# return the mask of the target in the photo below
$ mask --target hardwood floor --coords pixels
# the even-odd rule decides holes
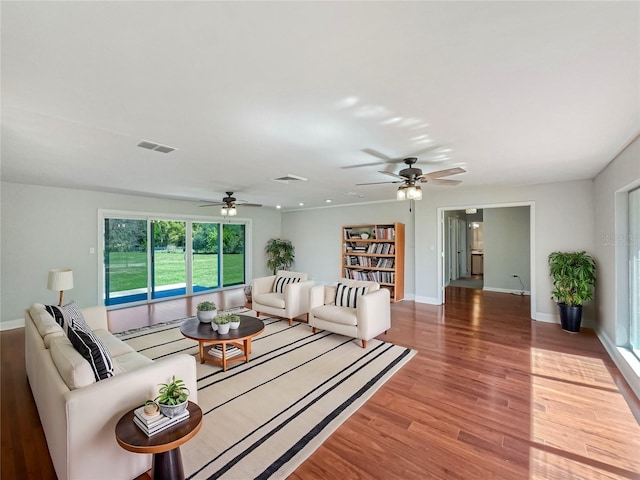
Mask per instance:
[[[367,478],[402,479],[640,479],[640,405],[593,332],[587,329],[576,335],[563,332],[558,325],[530,321],[528,297],[461,288],[448,288],[446,306],[434,306],[405,301],[392,304],[392,327],[383,339],[418,350],[418,354],[392,378],[291,475],[290,479]],[[24,329],[0,332],[2,355],[2,425],[1,478],[29,479],[55,478],[25,374],[24,361]],[[161,317],[179,318],[195,306],[178,299],[152,309],[145,307],[109,312],[111,328],[127,329],[129,322],[155,323]]]

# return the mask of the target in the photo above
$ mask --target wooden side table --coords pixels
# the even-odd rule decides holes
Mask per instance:
[[[126,450],[137,453],[153,454],[152,471],[152,480],[185,480],[180,450],[180,446],[193,437],[200,430],[202,423],[202,411],[198,405],[189,400],[188,407],[190,415],[187,419],[161,432],[149,437],[136,426],[133,421],[134,413],[133,409],[126,413],[118,422],[115,429],[115,434],[118,444]]]

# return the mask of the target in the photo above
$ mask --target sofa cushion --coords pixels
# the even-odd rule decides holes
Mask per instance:
[[[274,292],[257,295],[253,297],[253,301],[258,304],[281,309],[285,309],[286,306],[284,298],[284,294],[280,293],[272,293]]]
[[[51,357],[60,375],[70,390],[78,389],[96,382],[95,375],[89,363],[74,347],[66,336],[59,336],[51,339],[50,346]]]
[[[29,309],[29,314],[33,321],[40,335],[44,340],[48,335],[55,334],[65,335],[62,328],[46,310],[43,304],[34,303]]]
[[[282,276],[276,276],[273,287],[273,293],[283,293],[286,286],[292,283],[298,283],[302,280],[300,277]]]
[[[151,359],[134,351],[131,352],[119,355],[113,358],[114,368],[114,374],[118,375],[133,371],[154,363]]]
[[[96,381],[104,379],[113,376],[114,371],[111,357],[107,348],[92,332],[83,330],[84,326],[80,325],[73,325],[68,328],[67,335],[73,346],[87,361],[90,365],[94,373]]]
[[[368,290],[367,286],[357,286],[350,287],[341,283],[338,283],[336,291],[336,295],[335,302],[336,306],[343,307],[356,308],[357,304],[358,298],[366,294]]]
[[[356,308],[342,307],[334,305],[324,305],[312,309],[311,313],[317,318],[323,320],[343,325],[357,326]]]
[[[121,355],[127,354],[135,351],[132,347],[115,336],[106,330],[101,329],[93,331],[93,332],[96,337],[105,345],[109,352],[111,356],[113,362],[115,367],[115,358]]]

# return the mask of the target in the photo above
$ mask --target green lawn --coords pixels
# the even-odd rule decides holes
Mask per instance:
[[[109,270],[110,284],[110,293],[147,287],[147,268],[145,252],[111,252],[110,257],[110,266]],[[156,286],[185,283],[185,269],[184,254],[180,252],[171,253],[167,252],[155,252],[155,282]],[[193,260],[193,267],[194,285],[217,288],[218,262],[218,254],[195,254]],[[224,285],[239,284],[244,282],[243,254],[224,254]]]

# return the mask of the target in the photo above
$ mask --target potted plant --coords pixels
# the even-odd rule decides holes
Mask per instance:
[[[294,262],[295,252],[295,248],[289,240],[279,239],[270,239],[267,243],[265,249],[267,256],[267,267],[273,271],[274,276],[278,270],[289,270]]]
[[[171,382],[166,384],[159,384],[159,395],[153,400],[158,404],[161,413],[168,417],[175,417],[184,411],[187,406],[187,399],[190,392],[182,379],[176,379],[174,374]]]
[[[230,326],[230,322],[228,316],[229,315],[223,314],[216,316],[213,321],[217,326],[217,330],[219,334],[226,334],[229,332]]]
[[[235,314],[228,314],[230,329],[238,329],[240,325],[241,320],[239,316]]]
[[[202,301],[197,306],[197,317],[200,321],[204,323],[211,322],[216,315],[217,312],[215,303],[210,301]]]
[[[251,303],[252,301],[252,286],[250,285],[245,285],[244,288],[244,292],[246,299],[247,303]]]
[[[549,255],[548,262],[550,269],[550,274],[553,279],[553,287],[552,296],[558,303],[562,329],[569,332],[575,333],[580,331],[583,304],[593,298],[593,291],[596,281],[596,267],[593,258],[585,252],[554,252]]]

